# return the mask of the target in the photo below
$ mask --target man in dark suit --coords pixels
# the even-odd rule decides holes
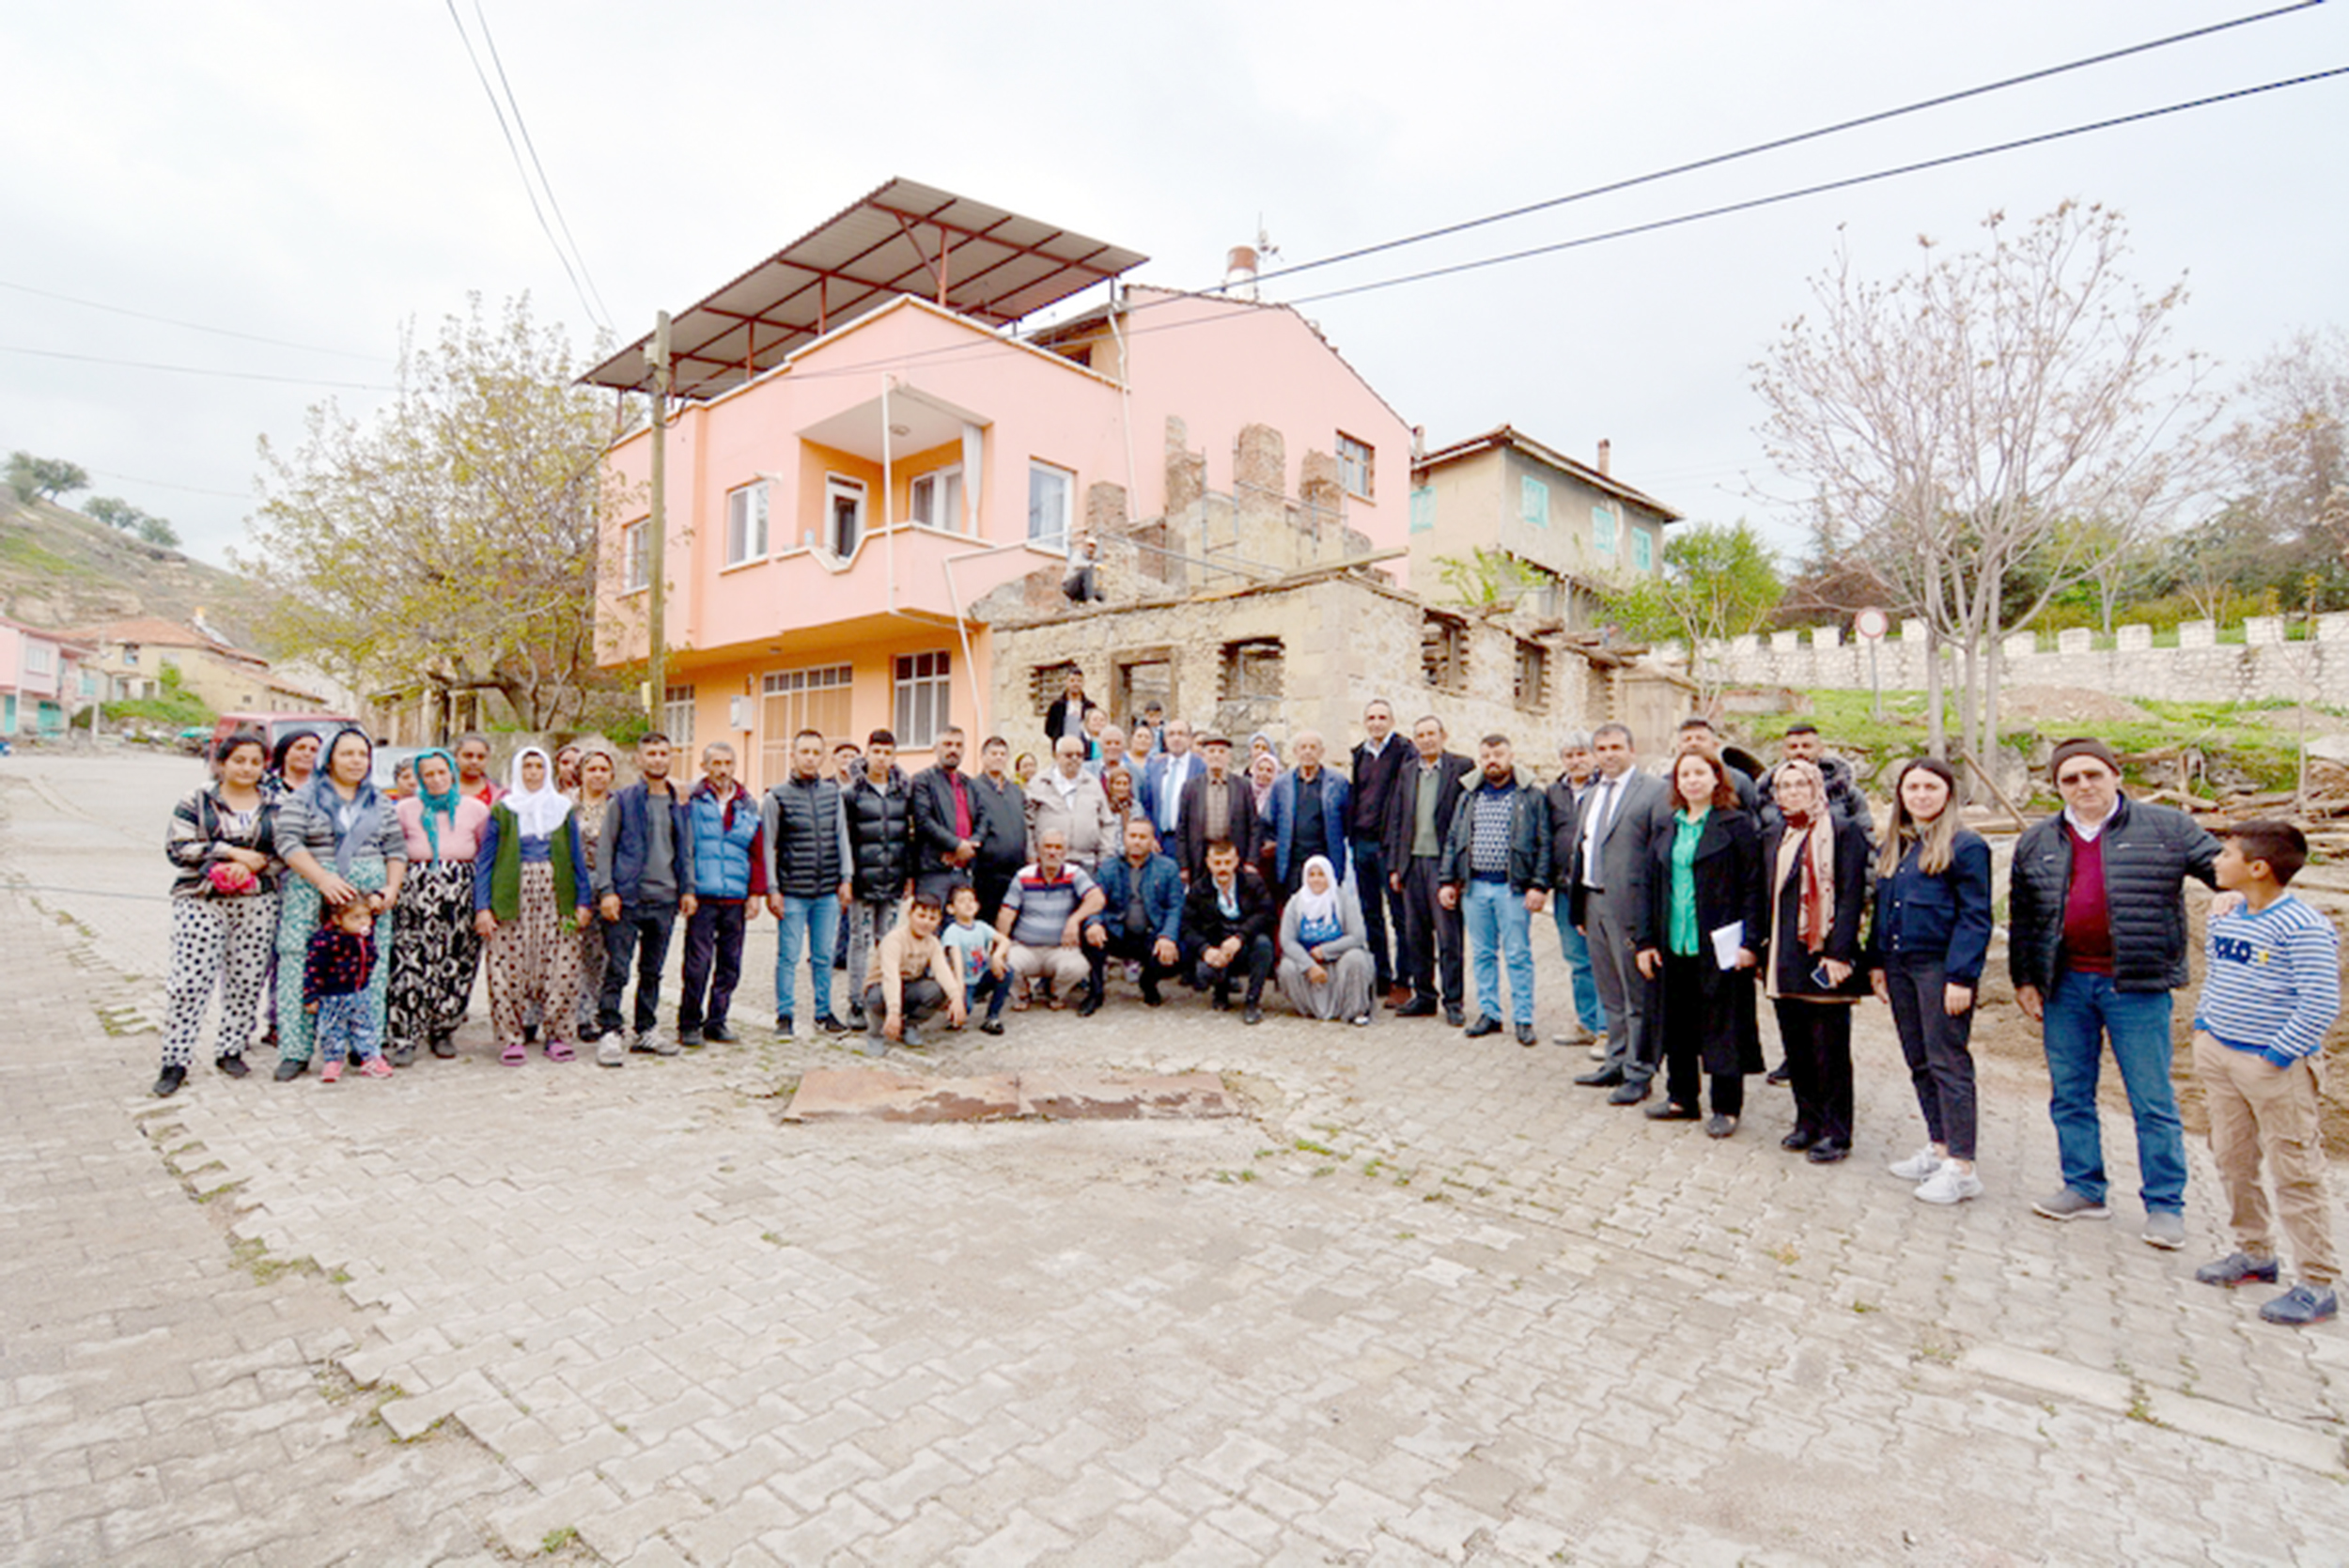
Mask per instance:
[[[1159,742],[1140,768],[1136,786],[1137,800],[1159,831],[1160,843],[1172,848],[1179,844],[1180,812],[1183,788],[1205,769],[1205,761],[1193,748],[1191,726],[1180,717],[1170,719],[1160,727]]]
[[[1388,800],[1412,753],[1408,739],[1395,733],[1392,706],[1383,699],[1374,699],[1363,710],[1365,739],[1352,747],[1348,831],[1354,866],[1354,881],[1360,894],[1366,939],[1374,959],[1376,986],[1381,994],[1392,990],[1395,971],[1392,956],[1389,913],[1392,902],[1394,929],[1401,930],[1401,908],[1390,886],[1382,841]]]
[[[942,904],[949,889],[958,881],[970,881],[982,832],[981,808],[969,779],[959,770],[965,745],[964,731],[952,725],[937,737],[935,765],[915,775],[910,787],[915,843],[914,892],[938,897]]]
[[[1181,922],[1184,963],[1196,988],[1211,990],[1215,1011],[1229,1011],[1233,984],[1243,977],[1246,983],[1244,1023],[1252,1025],[1261,1022],[1261,993],[1273,967],[1275,946],[1271,894],[1260,874],[1252,865],[1242,865],[1238,849],[1231,842],[1218,838],[1206,851],[1201,874],[1193,879],[1185,898]]]
[[[987,737],[981,748],[982,773],[969,780],[976,804],[978,841],[970,871],[972,883],[980,899],[981,923],[992,925],[1011,882],[1028,860],[1023,791],[1008,770],[1009,752],[1008,742],[1000,736]]]
[[[1259,842],[1260,826],[1255,819],[1252,790],[1247,780],[1230,769],[1232,748],[1228,737],[1212,734],[1198,742],[1206,762],[1206,770],[1193,776],[1184,787],[1178,809],[1179,862],[1189,884],[1195,885],[1206,875],[1206,846],[1220,839],[1252,849]]]
[[[1442,855],[1453,817],[1466,793],[1458,785],[1473,766],[1468,757],[1444,751],[1446,733],[1441,722],[1431,715],[1417,721],[1411,733],[1415,757],[1393,783],[1386,816],[1382,846],[1391,892],[1397,893],[1405,919],[1395,967],[1396,981],[1410,986],[1414,995],[1397,1010],[1399,1017],[1429,1017],[1438,1011],[1439,982],[1443,1014],[1452,1028],[1464,1026],[1464,980],[1461,915],[1457,908],[1445,909],[1440,899]]]
[[[1580,1085],[1610,1088],[1610,1103],[1630,1105],[1645,1099],[1661,1059],[1661,1040],[1652,1025],[1652,983],[1636,968],[1634,939],[1650,889],[1650,846],[1657,833],[1669,831],[1672,815],[1669,788],[1662,779],[1635,767],[1634,737],[1626,724],[1599,725],[1591,737],[1598,773],[1582,797],[1568,893],[1585,938],[1609,1027],[1607,1062],[1596,1071],[1577,1078]]]
[[[1290,739],[1296,764],[1277,777],[1270,795],[1271,821],[1266,831],[1276,846],[1275,876],[1285,895],[1293,896],[1302,884],[1306,861],[1318,854],[1330,860],[1340,882],[1348,880],[1347,831],[1351,806],[1349,784],[1323,767],[1324,741],[1317,730],[1301,730]]]

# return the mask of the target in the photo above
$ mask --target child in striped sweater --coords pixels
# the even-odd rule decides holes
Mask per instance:
[[[2307,839],[2297,828],[2279,820],[2253,820],[2229,832],[2214,868],[2220,890],[2242,893],[2244,905],[2208,922],[2205,985],[2194,1020],[2193,1055],[2208,1105],[2211,1146],[2228,1193],[2237,1250],[2196,1271],[2199,1281],[2224,1286],[2279,1280],[2263,1167],[2274,1184],[2276,1216],[2295,1257],[2298,1282],[2260,1309],[2264,1321],[2295,1327],[2323,1322],[2337,1315],[2337,1265],[2320,1134],[2318,1066],[2325,1036],[2341,1009],[2339,937],[2328,921],[2284,890],[2308,859]]]

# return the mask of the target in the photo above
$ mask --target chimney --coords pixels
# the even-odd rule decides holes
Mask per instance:
[[[1256,283],[1258,265],[1258,253],[1255,247],[1243,245],[1231,248],[1228,254],[1224,287],[1234,295],[1253,301],[1258,298]]]
[[[1601,475],[1610,475],[1611,442],[1609,439],[1603,438],[1597,442],[1595,468]]]

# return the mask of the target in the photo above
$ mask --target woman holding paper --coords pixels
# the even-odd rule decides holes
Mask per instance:
[[[1650,886],[1640,918],[1636,961],[1642,976],[1664,981],[1656,991],[1666,1071],[1666,1098],[1645,1113],[1654,1121],[1699,1121],[1702,1076],[1710,1076],[1709,1137],[1731,1137],[1742,1113],[1745,1074],[1763,1072],[1752,981],[1767,945],[1768,918],[1758,831],[1753,818],[1741,809],[1735,785],[1717,753],[1699,747],[1685,752],[1672,762],[1672,831],[1657,833],[1648,872]]]
[[[1859,820],[1831,812],[1822,770],[1809,760],[1788,759],[1776,770],[1772,790],[1781,815],[1762,835],[1762,862],[1770,893],[1769,963],[1764,989],[1773,1001],[1796,1103],[1796,1125],[1781,1144],[1822,1165],[1849,1156],[1853,1120],[1851,1012],[1867,988],[1859,935],[1866,904],[1871,845]]]

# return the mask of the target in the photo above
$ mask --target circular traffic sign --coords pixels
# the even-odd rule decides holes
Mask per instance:
[[[1881,640],[1890,631],[1889,616],[1880,608],[1862,608],[1855,616],[1854,626],[1857,636],[1869,641]]]

